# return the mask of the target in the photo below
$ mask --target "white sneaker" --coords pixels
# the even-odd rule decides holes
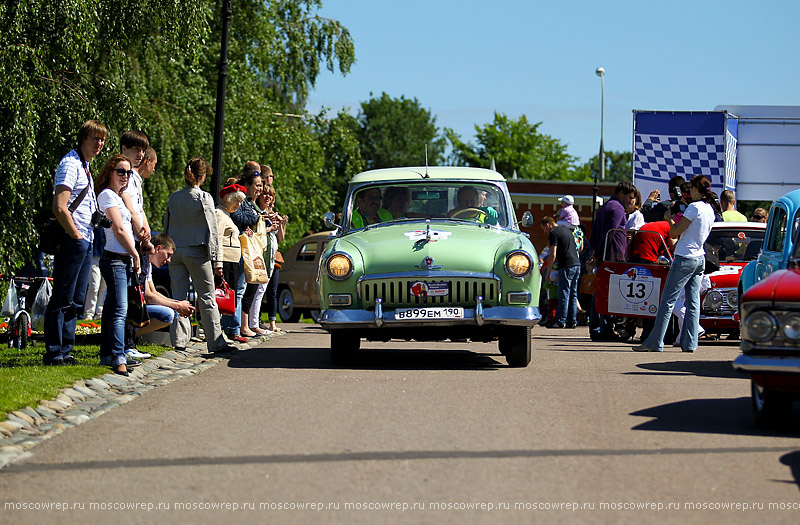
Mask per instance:
[[[125,352],[126,357],[137,359],[143,359],[150,358],[151,354],[138,351],[137,349],[126,349]]]

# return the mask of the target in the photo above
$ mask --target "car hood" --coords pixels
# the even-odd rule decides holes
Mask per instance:
[[[518,233],[474,223],[461,223],[454,221],[431,221],[428,228],[424,222],[400,223],[375,227],[349,234],[338,240],[334,250],[348,252],[352,257],[354,249],[360,256],[367,274],[422,271],[429,265],[433,267],[433,271],[452,272],[493,273],[498,255],[503,255],[515,249],[523,249],[528,252],[533,252],[531,245],[524,246]],[[530,253],[534,263],[536,263],[536,253]]]
[[[797,303],[800,298],[800,270],[792,269],[784,269],[772,273],[770,276],[750,287],[745,293],[741,301],[748,302]]]
[[[709,274],[709,277],[712,284],[712,288],[737,288],[739,278],[743,268],[746,263],[723,263],[718,271]]]

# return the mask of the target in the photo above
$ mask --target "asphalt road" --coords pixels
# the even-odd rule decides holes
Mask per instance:
[[[793,429],[783,433],[757,430],[750,415],[749,380],[733,371],[730,364],[739,349],[724,342],[703,344],[697,353],[633,353],[628,344],[591,344],[586,328],[553,331],[535,327],[533,361],[527,369],[508,369],[495,344],[363,343],[364,355],[353,368],[335,368],[328,359],[328,335],[313,325],[288,325],[296,331],[238,355],[205,372],[169,384],[35,447],[31,458],[0,471],[0,523],[80,522],[167,523],[269,522],[274,523],[504,523],[556,522],[797,523],[800,516],[800,407],[795,406]],[[63,502],[70,510],[41,510]]]

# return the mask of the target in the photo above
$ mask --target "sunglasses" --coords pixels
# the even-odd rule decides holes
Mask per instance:
[[[119,168],[115,168],[111,171],[115,172],[121,176],[131,177],[133,173],[133,170],[127,170]]]

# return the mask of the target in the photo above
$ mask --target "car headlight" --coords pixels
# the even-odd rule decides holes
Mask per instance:
[[[531,271],[532,265],[531,257],[526,253],[522,251],[517,251],[509,254],[506,259],[505,267],[508,274],[513,277],[523,277]]]
[[[339,281],[347,279],[353,273],[353,264],[351,258],[343,253],[336,253],[329,257],[326,263],[326,271],[331,279]]]
[[[723,296],[720,292],[716,290],[711,290],[706,296],[704,301],[704,305],[708,308],[714,310],[720,309],[723,301]]]
[[[731,290],[727,295],[727,303],[733,308],[738,308],[739,301],[739,297],[738,290]]]
[[[766,342],[773,338],[777,329],[777,324],[774,317],[766,312],[758,311],[749,316],[746,321],[747,328],[750,335],[755,341]]]
[[[783,316],[780,322],[780,328],[781,332],[785,338],[795,343],[800,337],[800,314],[796,313],[790,313],[790,314]]]

